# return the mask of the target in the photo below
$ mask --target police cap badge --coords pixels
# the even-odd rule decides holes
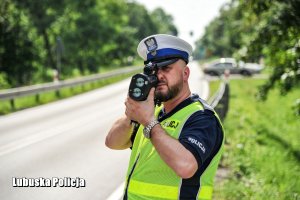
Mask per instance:
[[[146,46],[148,51],[154,56],[156,55],[157,43],[155,37],[151,37],[147,39],[144,41],[144,42]]]

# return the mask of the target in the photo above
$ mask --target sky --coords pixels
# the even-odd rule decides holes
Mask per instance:
[[[194,42],[202,36],[204,32],[205,26],[209,24],[209,22],[219,15],[219,10],[223,4],[231,1],[229,0],[136,0],[136,2],[142,4],[150,11],[154,10],[155,8],[160,7],[168,14],[173,15],[174,23],[177,28],[179,33],[178,36],[190,43],[194,48]],[[194,33],[192,37],[190,35],[191,30]]]

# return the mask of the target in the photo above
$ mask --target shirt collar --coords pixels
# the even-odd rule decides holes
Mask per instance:
[[[198,102],[199,97],[200,96],[196,94],[192,94],[192,95],[180,103],[172,110],[168,113],[165,113],[165,110],[163,106],[162,108],[159,112],[158,117],[158,121],[160,121],[160,122],[170,117],[178,111],[192,103],[196,102],[197,100]]]

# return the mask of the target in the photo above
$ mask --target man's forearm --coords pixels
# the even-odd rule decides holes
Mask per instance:
[[[198,165],[196,160],[192,153],[188,150],[177,140],[168,135],[160,125],[157,125],[152,129],[151,134],[151,141],[152,143],[155,147],[160,156],[166,163],[168,165],[174,170],[177,175],[183,178],[189,178],[194,175],[194,174],[198,168]]]
[[[107,136],[105,142],[106,146],[112,149],[125,149],[131,147],[131,140],[130,140],[133,127],[132,127],[130,119],[129,119],[125,116],[123,116],[114,123]]]

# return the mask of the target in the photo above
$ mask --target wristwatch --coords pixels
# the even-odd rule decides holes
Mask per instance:
[[[145,138],[150,139],[151,137],[151,131],[154,126],[160,123],[158,122],[160,121],[155,120],[151,121],[145,128],[144,126],[143,133],[145,137]]]

